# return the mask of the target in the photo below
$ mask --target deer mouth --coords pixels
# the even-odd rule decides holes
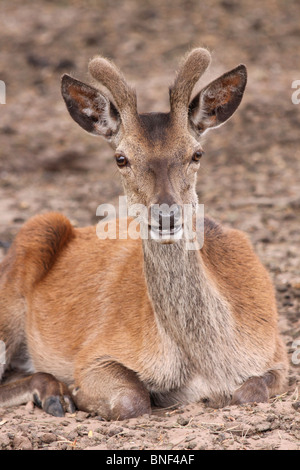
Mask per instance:
[[[183,226],[182,209],[180,205],[173,203],[171,206],[165,203],[160,204],[153,204],[150,208],[149,215],[149,219],[148,226],[151,239],[157,240],[161,242],[168,242],[172,243],[181,238],[183,233]]]
[[[183,232],[183,226],[182,224],[178,224],[171,228],[165,228],[165,229],[158,226],[153,225],[149,225],[149,231],[151,239],[153,239],[159,241],[165,241],[170,242],[178,240],[182,238]]]

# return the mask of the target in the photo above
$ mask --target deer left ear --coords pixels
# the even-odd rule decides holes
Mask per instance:
[[[61,91],[68,110],[72,118],[86,131],[94,135],[100,135],[111,143],[118,133],[121,122],[121,119],[118,111],[112,102],[103,94],[96,89],[65,74],[62,76],[62,84]]]
[[[199,136],[209,129],[217,127],[223,124],[231,117],[238,107],[242,99],[246,85],[247,79],[247,71],[245,65],[239,65],[238,67],[224,74],[212,82],[199,92],[191,102],[189,106],[189,120],[192,130]]]

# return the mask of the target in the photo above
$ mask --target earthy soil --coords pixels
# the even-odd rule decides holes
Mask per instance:
[[[234,0],[184,0],[71,1],[38,1],[4,0],[0,6],[0,77],[7,85],[6,105],[0,105],[0,225],[1,257],[23,223],[32,215],[51,210],[62,211],[75,225],[82,226],[97,222],[96,207],[103,202],[116,203],[122,190],[110,148],[102,141],[82,132],[69,116],[60,95],[60,75],[65,72],[87,81],[87,60],[99,53],[114,59],[137,89],[140,111],[167,111],[169,86],[181,55],[194,46],[201,45],[209,48],[213,56],[212,70],[204,75],[204,83],[242,62],[248,66],[249,80],[244,100],[238,111],[226,125],[208,135],[204,147],[206,152],[199,175],[198,188],[200,202],[204,203],[206,213],[225,224],[247,231],[260,257],[271,273],[277,292],[280,329],[290,354],[290,378],[287,392],[265,404],[229,407],[221,410],[208,409],[202,404],[194,404],[180,409],[154,410],[152,415],[119,422],[106,422],[82,412],[60,418],[51,417],[31,404],[0,411],[0,449],[300,449],[299,355],[294,342],[300,339],[300,242],[299,229],[300,207],[300,105],[292,104],[292,82],[299,79],[300,6],[297,0],[242,1]]]

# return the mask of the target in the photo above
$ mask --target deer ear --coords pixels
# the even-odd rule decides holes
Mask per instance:
[[[105,96],[96,89],[77,80],[66,74],[62,76],[62,82],[61,91],[68,110],[72,118],[86,131],[94,135],[99,135],[104,137],[109,141],[113,140],[119,129],[121,122],[120,116],[114,104]]]
[[[243,96],[247,80],[247,71],[245,65],[239,65],[238,67],[224,74],[212,82],[199,92],[191,102],[189,106],[189,120],[192,130],[199,136],[209,129],[217,127],[223,124],[231,117],[238,107]]]

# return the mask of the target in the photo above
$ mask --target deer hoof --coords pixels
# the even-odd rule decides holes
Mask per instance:
[[[237,405],[241,404],[252,403],[267,402],[269,398],[269,394],[268,389],[263,377],[251,377],[240,387],[234,392],[231,401],[231,405]]]

